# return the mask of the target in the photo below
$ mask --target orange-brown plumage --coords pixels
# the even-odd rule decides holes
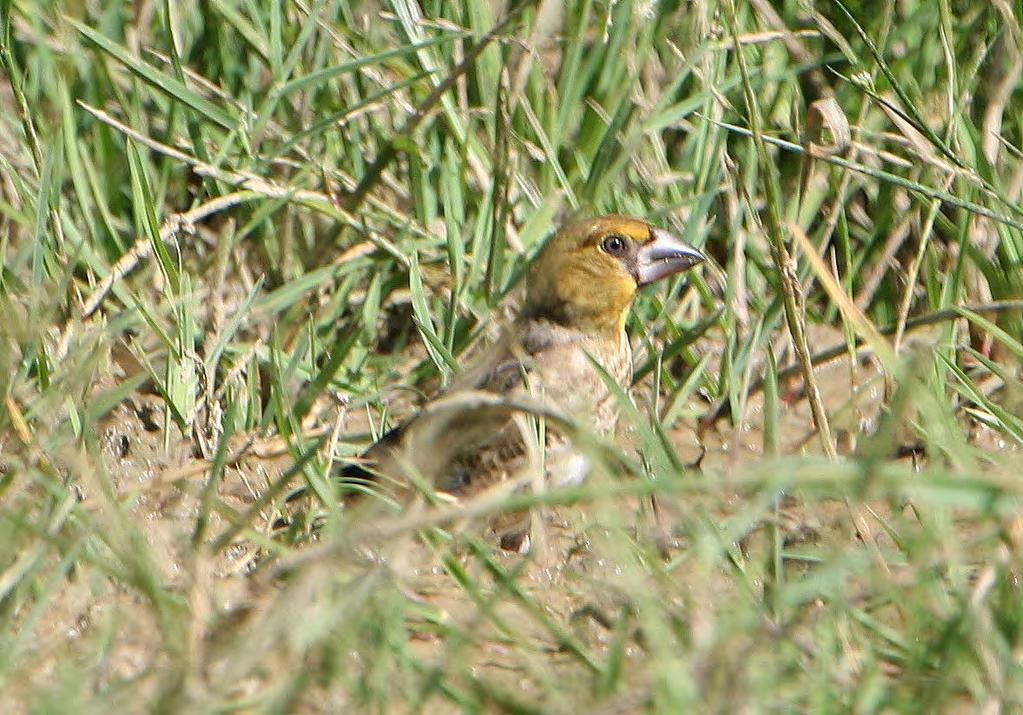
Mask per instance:
[[[522,484],[530,469],[537,470],[536,449],[531,449],[529,422],[508,401],[524,402],[606,434],[614,430],[617,418],[617,402],[592,364],[596,362],[622,387],[628,388],[632,372],[631,350],[624,327],[638,287],[685,270],[704,260],[699,251],[637,218],[613,215],[570,223],[549,241],[527,272],[525,297],[518,317],[477,364],[457,376],[447,390],[367,450],[362,461],[343,470],[343,478],[392,478],[394,484],[405,484],[403,477],[415,472],[438,489],[460,498],[512,479]],[[575,483],[584,479],[590,465],[565,436],[549,424],[543,449],[544,478],[555,484]]]

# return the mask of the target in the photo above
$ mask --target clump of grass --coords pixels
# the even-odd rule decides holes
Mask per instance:
[[[52,4],[0,2],[0,344],[2,471],[0,478],[0,698],[9,709],[373,710],[666,711],[764,709],[861,712],[1020,705],[1019,521],[1021,225],[1021,19],[1009,4],[912,0],[897,3],[635,2],[340,2]],[[530,559],[510,558],[443,504],[419,515],[351,516],[327,478],[329,454],[352,455],[448,377],[501,317],[527,262],[556,224],[578,212],[642,214],[709,252],[712,266],[639,299],[629,323],[637,347],[635,407],[621,395],[638,454],[610,444],[589,444],[604,469],[584,487],[509,497],[479,510],[554,509],[550,548]],[[294,487],[307,486],[314,507],[297,517],[285,501]],[[814,372],[809,366],[846,356],[839,372]],[[817,454],[813,425],[834,429]],[[699,441],[706,457],[696,465],[686,451]]]

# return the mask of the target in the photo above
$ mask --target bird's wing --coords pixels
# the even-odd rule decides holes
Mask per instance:
[[[457,377],[449,388],[371,446],[360,461],[341,470],[342,481],[356,482],[377,481],[382,475],[395,485],[408,485],[407,477],[421,477],[440,491],[457,492],[471,488],[475,490],[503,480],[528,462],[527,424],[515,416],[560,406],[561,396],[573,393],[571,385],[578,370],[590,368],[574,334],[545,325],[520,324],[506,334],[471,368]],[[549,391],[554,399],[544,399]]]

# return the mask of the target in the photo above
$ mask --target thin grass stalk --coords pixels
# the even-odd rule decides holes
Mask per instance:
[[[750,79],[743,51],[739,45],[739,36],[733,0],[727,0],[724,4],[731,34],[737,46],[736,58],[742,75],[744,92],[754,145],[767,193],[766,207],[768,236],[770,242],[772,258],[781,283],[786,321],[807,390],[808,399],[824,452],[831,458],[837,458],[837,452],[820,392],[813,371],[811,358],[805,330],[805,307],[794,264],[786,248],[780,210],[782,200],[773,167],[769,160],[762,136],[762,123],[759,107]]]

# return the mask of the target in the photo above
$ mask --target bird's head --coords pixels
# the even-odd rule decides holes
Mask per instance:
[[[617,214],[574,222],[561,229],[545,246],[528,271],[524,312],[526,317],[547,319],[564,326],[617,340],[624,328],[629,309],[639,287],[686,270],[705,260],[702,253],[668,233],[638,219]]]

